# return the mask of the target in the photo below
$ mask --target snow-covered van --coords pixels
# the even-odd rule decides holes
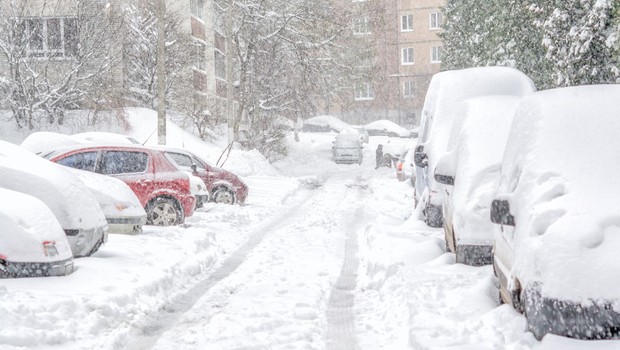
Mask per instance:
[[[516,111],[501,168],[501,177],[490,211],[491,221],[495,223],[494,266],[499,282],[501,299],[525,314],[529,328],[539,340],[547,333],[580,338],[600,338],[617,337],[620,330],[620,214],[618,210],[620,163],[618,159],[620,151],[620,107],[620,85],[592,85],[540,91],[522,99]]]

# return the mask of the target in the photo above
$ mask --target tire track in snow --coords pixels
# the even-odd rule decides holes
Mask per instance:
[[[329,350],[355,350],[359,348],[355,330],[354,303],[354,293],[357,283],[357,274],[359,265],[358,252],[358,239],[357,232],[364,221],[364,211],[362,207],[358,207],[348,227],[350,227],[346,234],[344,263],[338,279],[332,291],[328,302],[327,313],[327,319],[328,327],[327,331],[326,348]],[[358,184],[360,191],[365,188],[363,184]]]
[[[142,334],[132,338],[123,348],[129,350],[139,350],[152,348],[163,334],[174,326],[181,317],[195,305],[198,300],[212,288],[230,275],[245,261],[247,257],[263,240],[270,233],[287,226],[296,219],[295,213],[301,209],[312,198],[317,195],[316,191],[305,191],[303,196],[296,200],[289,208],[256,229],[245,244],[225,260],[219,268],[209,274],[207,278],[197,284],[187,292],[174,298],[163,311],[149,325],[141,330]]]

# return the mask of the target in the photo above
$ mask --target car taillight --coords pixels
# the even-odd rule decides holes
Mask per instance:
[[[399,163],[398,166],[398,171],[402,171],[403,165],[403,163]]]
[[[51,257],[56,256],[58,255],[58,251],[56,247],[55,246],[55,242],[53,241],[44,241],[43,243],[43,247],[45,256],[49,256]]]

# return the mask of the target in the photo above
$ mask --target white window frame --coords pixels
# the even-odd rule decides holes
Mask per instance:
[[[371,22],[369,17],[358,17],[353,20],[353,34],[356,35],[364,35],[371,34],[371,26],[370,24]]]
[[[414,81],[404,81],[403,86],[403,97],[406,98],[412,98],[414,95],[415,86]]]
[[[370,83],[362,83],[358,85],[357,85],[355,89],[355,100],[357,101],[372,100],[374,99],[374,91]]]
[[[404,65],[412,65],[415,63],[414,54],[414,48],[412,47],[401,48],[401,64]]]
[[[429,49],[431,50],[430,55],[430,63],[441,63],[441,58],[442,46],[438,45],[439,46],[433,46]]]
[[[27,44],[27,54],[29,58],[38,59],[70,59],[77,56],[79,48],[79,27],[78,18],[74,16],[62,16],[58,17],[26,17],[21,19],[24,26],[23,34],[26,36]],[[48,31],[48,22],[52,20],[59,20],[59,48],[50,48],[50,34]],[[39,22],[41,26],[41,48],[32,48],[33,36],[30,23]],[[74,21],[75,29],[75,38],[78,42],[74,46],[73,53],[69,52],[69,45],[67,41],[67,36],[70,35],[66,30],[68,20]]]
[[[442,16],[441,12],[431,12],[429,15],[429,29],[432,30],[436,30],[441,29],[442,21]]]
[[[407,14],[405,15],[401,15],[401,32],[412,32],[413,30],[413,15],[411,14]]]

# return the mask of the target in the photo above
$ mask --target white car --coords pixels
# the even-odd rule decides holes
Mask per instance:
[[[468,99],[488,95],[501,95],[524,96],[530,94],[535,91],[535,87],[531,79],[518,70],[506,67],[480,67],[460,70],[440,72],[434,75],[428,88],[422,112],[420,129],[420,133],[414,153],[416,188],[414,195],[416,205],[423,205],[422,210],[427,225],[440,228],[443,224],[441,196],[433,176],[438,160],[447,150],[449,136],[452,125],[456,118],[460,116],[459,109],[462,102]]]
[[[94,196],[99,204],[105,216],[108,226],[108,233],[132,234],[141,233],[143,224],[146,224],[147,215],[138,198],[127,184],[119,179],[91,172],[67,167],[67,169],[79,178],[86,186]]]
[[[363,158],[362,145],[357,134],[349,133],[342,133],[337,135],[333,143],[332,151],[334,163],[355,164],[353,163],[361,164]]]
[[[43,202],[32,196],[22,193],[0,188],[0,197],[4,200],[0,201],[0,239],[0,278],[62,276],[71,274],[74,268],[73,255],[63,229],[52,212]]]
[[[501,299],[525,314],[529,328],[538,339],[549,333],[572,337],[592,339],[617,337],[620,329],[620,289],[617,284],[620,279],[620,216],[618,212],[618,199],[620,195],[620,183],[615,176],[619,173],[620,127],[620,85],[591,85],[541,91],[522,99],[516,111],[501,168],[501,178],[490,212],[491,220],[495,223],[494,266],[499,282]]]
[[[107,241],[107,224],[104,214],[95,198],[88,189],[76,176],[60,165],[48,161],[16,145],[0,140],[0,187],[31,195],[43,201],[53,212],[64,230],[71,247],[74,257],[89,256],[98,250],[100,246]]]
[[[492,264],[493,225],[489,220],[490,205],[499,181],[499,173],[505,147],[515,111],[520,98],[513,96],[487,96],[466,100],[460,108],[462,116],[458,117],[453,126],[448,145],[449,152],[443,155],[435,168],[435,180],[442,185],[440,193],[444,196],[442,203],[446,249],[456,254],[456,262],[475,266]]]

